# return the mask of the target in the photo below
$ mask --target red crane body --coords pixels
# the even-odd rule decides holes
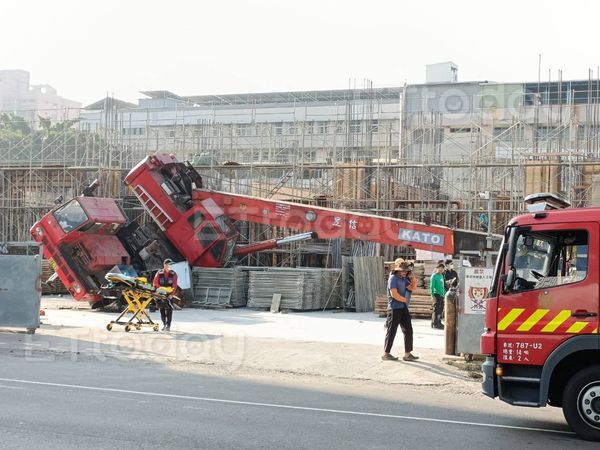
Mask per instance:
[[[137,269],[152,270],[162,258],[185,259],[191,266],[220,267],[231,261],[233,257],[277,247],[291,242],[313,238],[329,239],[336,238],[362,240],[398,246],[407,246],[447,254],[453,254],[453,232],[449,228],[361,213],[214,191],[203,189],[201,177],[189,163],[181,163],[172,155],[159,154],[146,157],[131,170],[125,180],[159,229],[152,236],[135,222],[128,223],[114,199],[91,197],[76,197],[65,205],[55,208],[31,227],[31,235],[44,246],[46,257],[54,261],[58,275],[76,300],[86,300],[93,304],[102,299],[102,284],[106,273],[118,264],[133,264]],[[243,245],[237,244],[240,237],[231,220],[265,224],[304,232],[296,235]]]

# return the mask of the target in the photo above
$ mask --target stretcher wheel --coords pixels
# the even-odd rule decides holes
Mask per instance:
[[[136,330],[140,331],[142,328],[143,327],[139,324],[138,324],[134,327],[136,327]]]
[[[125,327],[125,331],[128,332],[131,330],[131,326],[130,325],[126,325]]]
[[[106,327],[107,330],[110,331],[112,330],[113,326],[113,324],[112,323],[108,323]]]
[[[153,329],[156,333],[157,332],[159,331],[159,327],[158,325],[154,325]]]

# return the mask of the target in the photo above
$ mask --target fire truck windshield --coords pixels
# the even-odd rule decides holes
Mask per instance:
[[[89,219],[88,217],[78,201],[74,199],[54,212],[54,216],[60,226],[65,233],[67,233],[78,227]]]
[[[588,261],[588,233],[584,230],[545,231],[539,233],[527,231],[515,236],[516,251],[513,266],[517,280],[512,290],[544,289],[555,286],[578,282],[586,278]]]

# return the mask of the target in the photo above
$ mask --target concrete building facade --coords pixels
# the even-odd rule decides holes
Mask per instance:
[[[23,70],[0,70],[0,112],[14,113],[22,117],[27,121],[34,124],[38,124],[38,116],[51,120],[55,122],[79,117],[81,103],[59,96],[55,88],[47,84],[37,85],[30,85],[30,73]]]

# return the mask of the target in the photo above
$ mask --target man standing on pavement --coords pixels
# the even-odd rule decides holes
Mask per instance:
[[[415,361],[419,357],[412,355],[413,345],[413,332],[411,318],[406,298],[407,288],[410,287],[410,281],[407,276],[408,270],[408,264],[404,262],[394,264],[388,280],[388,302],[384,351],[382,356],[382,360],[398,360],[398,357],[392,355],[391,352],[398,326],[400,326],[404,336],[404,352],[403,361]]]
[[[430,290],[434,308],[432,315],[431,328],[444,329],[442,322],[444,303],[443,304],[446,291],[445,286],[444,273],[445,267],[443,263],[439,263],[436,268],[436,271],[432,274],[430,282]]]
[[[157,272],[153,280],[153,286],[156,288],[171,288],[166,290],[169,294],[176,291],[177,287],[177,276],[176,272],[170,269],[170,265],[174,262],[170,259],[164,259],[163,268]],[[170,331],[170,329],[173,311],[173,307],[169,299],[168,301],[162,302],[160,309],[161,320],[163,324],[163,331]]]

